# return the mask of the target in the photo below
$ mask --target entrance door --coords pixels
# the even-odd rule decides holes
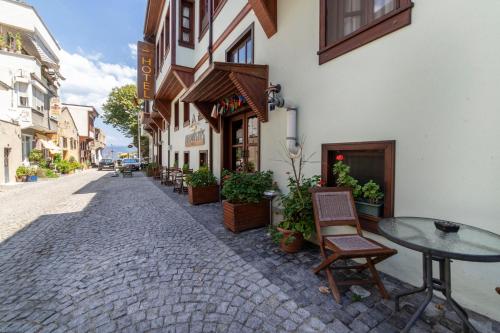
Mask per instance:
[[[225,140],[223,168],[235,171],[242,171],[251,172],[258,171],[260,167],[259,163],[260,159],[259,154],[259,122],[257,116],[252,112],[246,112],[225,119],[224,134]]]
[[[9,167],[9,157],[10,149],[8,148],[4,148],[4,179],[5,183],[9,183],[10,182]]]

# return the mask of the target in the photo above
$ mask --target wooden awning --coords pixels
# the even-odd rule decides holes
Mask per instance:
[[[251,109],[255,112],[260,121],[265,122],[268,120],[268,115],[266,91],[268,84],[268,66],[264,65],[242,64],[214,62],[197,80],[182,97],[182,101],[192,103],[198,108],[200,112],[215,130],[219,133],[219,121],[211,116],[211,112],[214,104],[222,98],[235,94],[243,96]]]
[[[154,110],[160,114],[167,123],[170,123],[171,115],[171,101],[166,100],[156,99],[153,103],[153,110]]]
[[[157,111],[153,111],[152,113],[151,111],[151,119],[154,124],[161,130],[163,131],[164,129],[164,124],[163,120],[164,120],[163,116]]]
[[[193,69],[188,67],[176,65],[171,65],[166,75],[162,81],[156,93],[155,100],[161,100],[169,103],[176,98],[183,89],[187,89],[193,84],[194,78]]]

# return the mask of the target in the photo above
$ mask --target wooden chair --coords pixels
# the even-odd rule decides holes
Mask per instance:
[[[375,267],[376,264],[397,253],[397,251],[363,236],[355,206],[351,190],[346,188],[331,188],[319,187],[311,189],[316,230],[323,262],[313,270],[316,274],[325,269],[331,293],[338,304],[341,300],[341,295],[337,286],[343,285],[366,284],[376,284],[383,298],[390,298]],[[358,279],[354,280],[336,281],[333,275],[332,269],[353,269],[359,272],[368,269],[371,274],[371,279],[362,280]],[[356,228],[356,234],[344,234],[328,235],[322,233],[322,227],[351,226]],[[353,265],[330,266],[338,260],[356,259],[358,258],[365,259],[365,263]]]

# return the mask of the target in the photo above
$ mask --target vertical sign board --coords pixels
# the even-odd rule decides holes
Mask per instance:
[[[138,98],[146,100],[153,100],[155,92],[155,48],[153,44],[145,42],[138,41],[137,47],[138,53],[138,64],[137,68],[138,72],[137,77],[138,83],[137,87],[138,93]]]

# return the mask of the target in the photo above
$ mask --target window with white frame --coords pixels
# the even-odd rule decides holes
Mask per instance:
[[[33,145],[33,137],[29,135],[22,135],[22,157],[23,161],[27,161],[30,153],[32,151]]]
[[[19,83],[16,83],[16,88],[18,95],[18,101],[17,106],[20,107],[29,107],[28,89],[28,85],[29,84],[17,82]]]
[[[33,108],[38,111],[43,113],[44,112],[45,104],[45,94],[40,90],[34,87],[33,88]]]

